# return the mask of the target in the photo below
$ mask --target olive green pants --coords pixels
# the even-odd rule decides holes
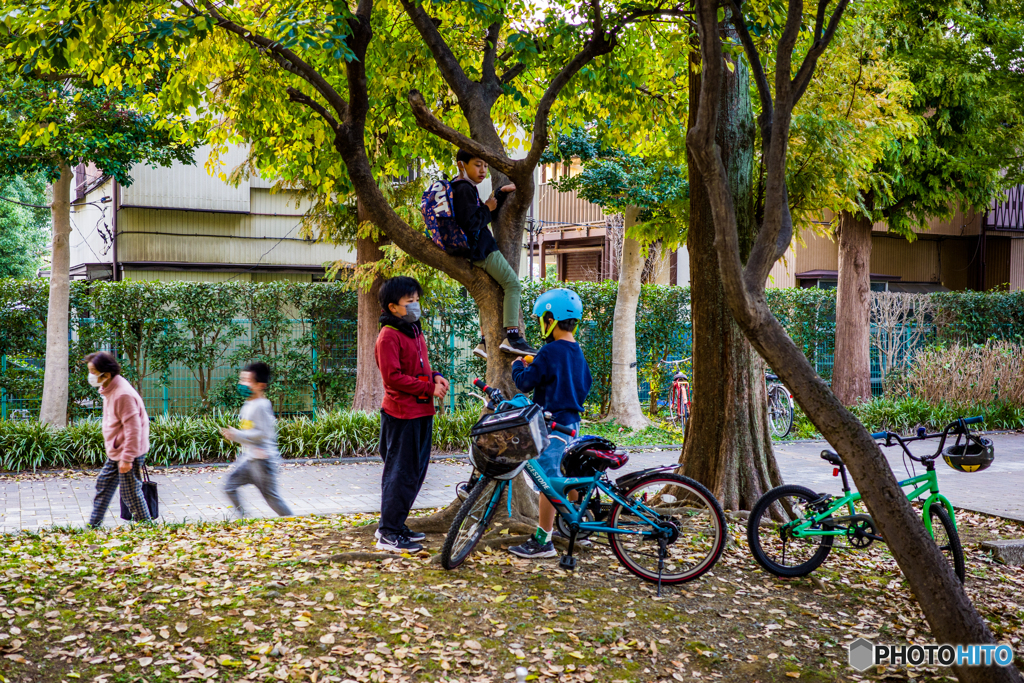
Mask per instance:
[[[493,251],[482,261],[476,261],[471,264],[480,268],[492,277],[504,289],[503,314],[504,326],[507,328],[519,326],[519,317],[521,302],[521,286],[519,278],[500,251]]]

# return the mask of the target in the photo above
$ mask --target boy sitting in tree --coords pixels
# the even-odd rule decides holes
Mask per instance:
[[[456,157],[459,174],[451,183],[453,205],[452,212],[454,220],[467,236],[469,250],[466,255],[473,265],[482,269],[498,282],[504,291],[503,318],[507,338],[500,343],[500,350],[523,356],[537,354],[536,350],[528,345],[519,330],[519,323],[521,300],[521,287],[518,275],[500,252],[488,225],[494,220],[510,193],[515,190],[515,184],[508,184],[499,189],[485,202],[481,202],[477,187],[486,178],[488,170],[488,163],[464,150],[459,150]],[[487,357],[485,341],[483,335],[474,353],[483,358]]]

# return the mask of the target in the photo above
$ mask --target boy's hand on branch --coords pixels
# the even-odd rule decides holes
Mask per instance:
[[[515,184],[510,183],[503,186],[500,189],[501,192],[508,193],[515,192],[516,188]]]

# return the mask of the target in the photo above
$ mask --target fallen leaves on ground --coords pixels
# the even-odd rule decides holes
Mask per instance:
[[[839,542],[826,564],[809,578],[785,581],[764,574],[749,557],[742,527],[730,525],[731,544],[714,570],[702,579],[655,594],[655,587],[633,577],[599,544],[580,557],[577,573],[558,571],[557,561],[531,562],[512,557],[501,549],[478,552],[458,571],[444,572],[424,555],[333,565],[323,559],[338,552],[373,551],[373,536],[355,529],[376,519],[371,514],[73,532],[58,530],[4,536],[0,555],[0,681],[43,683],[63,681],[336,681],[513,681],[516,666],[526,666],[533,681],[766,681],[944,680],[951,673],[938,667],[897,668],[858,675],[846,665],[846,643],[860,635],[883,643],[932,642],[928,628],[890,554],[881,543],[859,552]],[[994,564],[977,546],[985,537],[1023,537],[1021,525],[962,511],[957,517],[968,551],[968,591],[998,638],[1021,651],[1024,569]],[[438,549],[442,538],[432,535],[428,545]]]

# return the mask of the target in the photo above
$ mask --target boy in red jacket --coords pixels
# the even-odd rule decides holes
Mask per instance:
[[[418,543],[426,537],[409,529],[406,520],[425,479],[431,451],[434,397],[444,397],[449,387],[448,381],[430,367],[426,342],[419,323],[421,287],[415,278],[400,276],[385,281],[378,292],[382,311],[380,321],[381,329],[375,345],[375,357],[385,390],[381,413],[380,452],[385,465],[382,476],[381,518],[376,535],[378,549],[416,553],[423,547]]]

